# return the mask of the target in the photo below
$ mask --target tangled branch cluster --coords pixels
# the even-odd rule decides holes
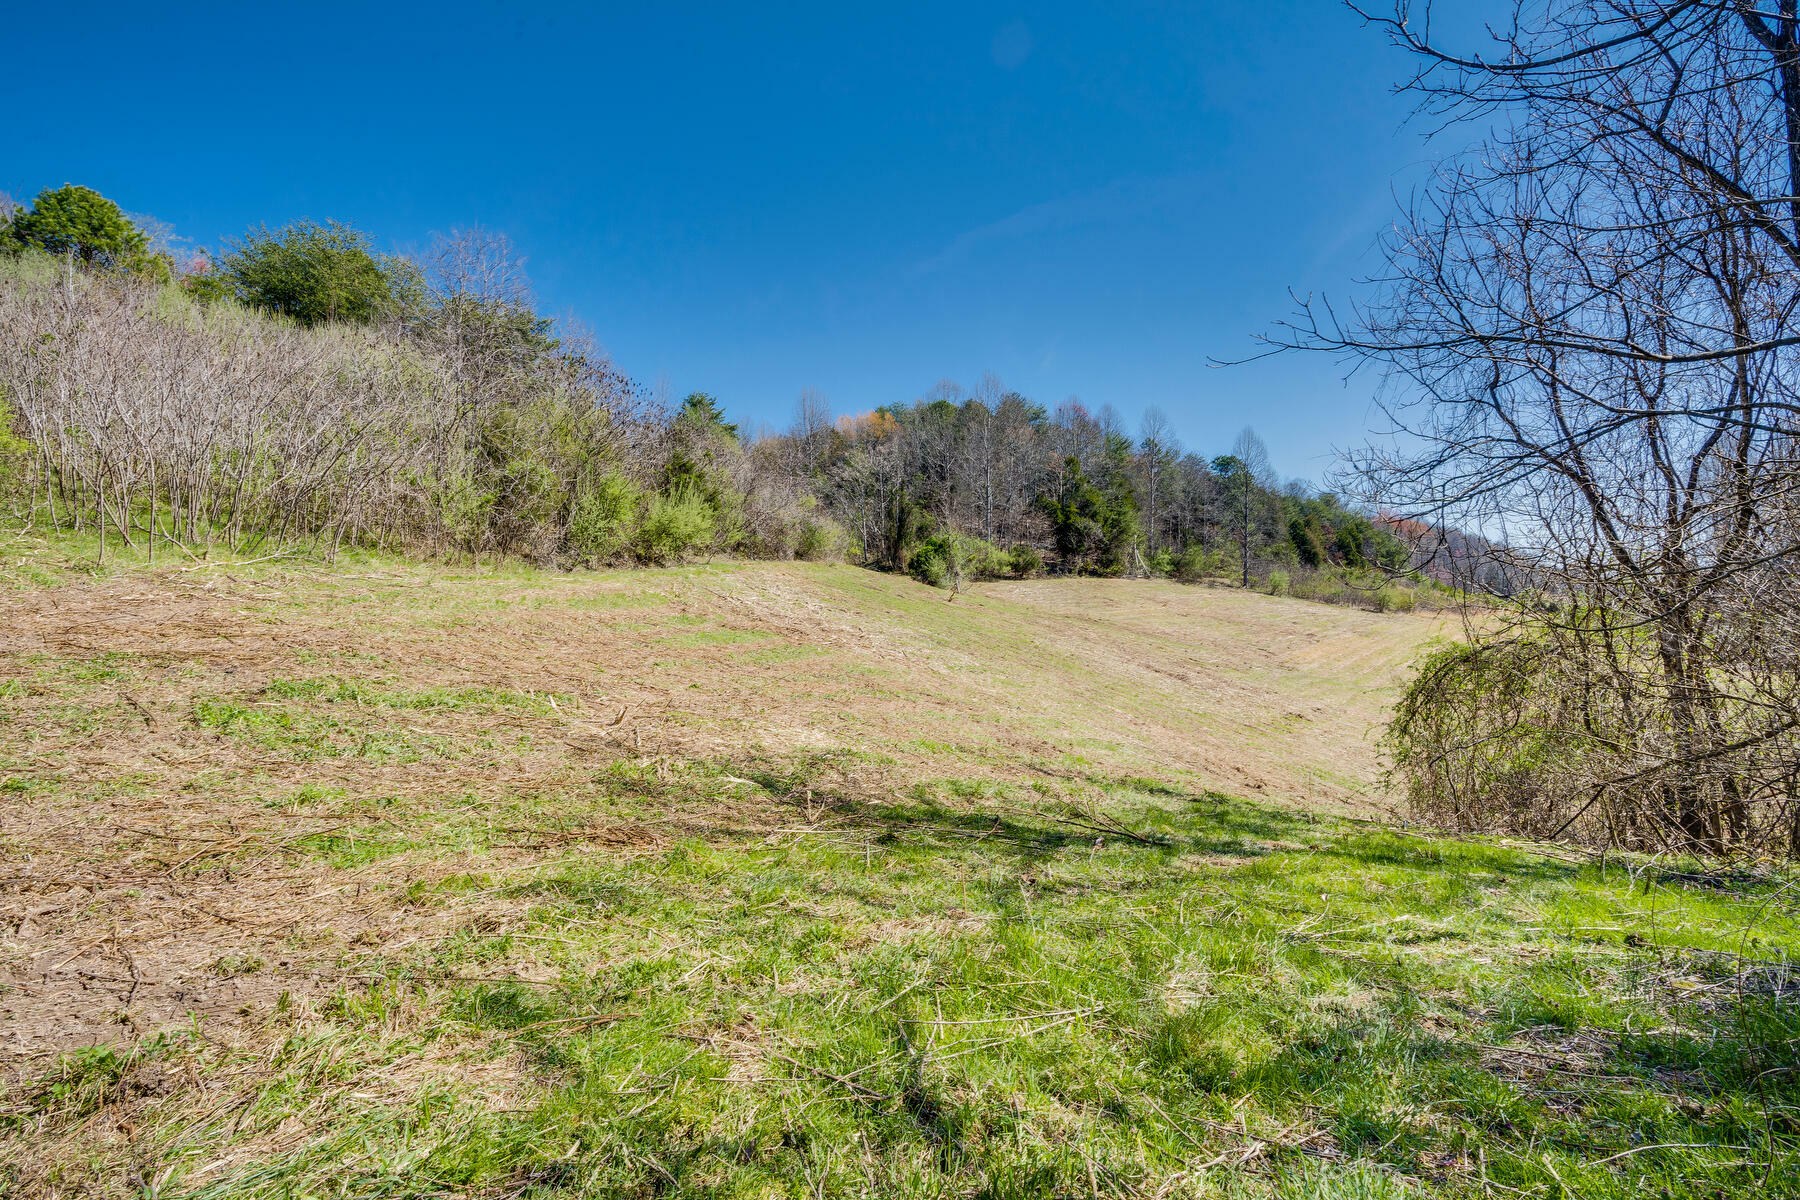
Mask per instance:
[[[1380,22],[1421,64],[1409,86],[1446,135],[1477,121],[1497,131],[1446,165],[1394,234],[1380,299],[1342,319],[1323,304],[1307,306],[1285,342],[1374,361],[1386,370],[1395,437],[1357,459],[1361,483],[1392,508],[1498,534],[1511,577],[1532,583],[1472,624],[1472,647],[1428,663],[1393,730],[1397,766],[1418,806],[1461,825],[1579,835],[1653,849],[1800,853],[1800,698],[1797,486],[1800,482],[1800,329],[1800,24],[1793,1],[1566,0],[1524,12],[1487,56],[1450,54],[1431,40],[1429,10],[1402,6]]]

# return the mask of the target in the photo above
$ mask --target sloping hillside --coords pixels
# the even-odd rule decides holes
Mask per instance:
[[[845,567],[755,564],[597,575],[464,572],[388,565],[383,571],[274,571],[252,579],[213,570],[150,572],[14,593],[0,644],[10,691],[3,745],[16,770],[10,786],[29,800],[11,845],[43,866],[106,879],[113,857],[170,862],[234,837],[256,845],[287,845],[368,807],[443,802],[494,810],[556,797],[575,814],[595,772],[623,763],[710,764],[730,774],[811,766],[847,798],[878,803],[945,780],[964,790],[1011,782],[1081,792],[1087,780],[1140,775],[1188,788],[1339,805],[1371,802],[1376,765],[1370,733],[1405,662],[1431,624],[1230,591],[1124,581],[1077,580],[990,586],[954,599],[906,579]],[[13,1002],[26,1055],[117,1036],[114,1009],[72,975]],[[209,955],[234,953],[217,922],[183,923],[157,942],[166,951],[198,935],[185,967],[132,999],[153,1021],[178,1018],[208,986]],[[280,908],[331,884],[285,862],[262,902]],[[78,922],[12,966],[27,973],[101,929]],[[219,877],[220,900],[243,894],[262,871]]]
[[[1756,882],[1637,891],[1651,876],[1385,831],[1346,818],[1383,812],[1372,735],[1408,661],[1441,623],[1178,584],[1068,579],[985,585],[957,597],[851,567],[748,563],[594,576],[374,563],[72,572],[30,546],[8,560],[0,636],[0,749],[9,930],[0,942],[0,1177],[22,1195],[738,1195],[1367,1194],[1495,1181],[1533,1188],[1560,1171],[1582,1195],[1680,1176],[1736,1186],[1741,1152],[1645,1152],[1653,1142],[1737,1146],[1783,1103],[1764,1059],[1796,1032],[1778,1011],[1790,984],[1762,963],[1800,940],[1786,903]],[[1791,1152],[1770,1124],[1763,1157],[1791,1171]]]

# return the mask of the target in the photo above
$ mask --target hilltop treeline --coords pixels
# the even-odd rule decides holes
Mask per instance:
[[[418,257],[384,256],[352,226],[306,222],[252,231],[216,255],[174,253],[97,192],[66,186],[0,213],[8,250],[0,275],[0,379],[12,433],[5,452],[9,490],[40,519],[147,553],[263,552],[297,543],[511,554],[565,565],[671,561],[694,555],[848,557],[952,587],[969,578],[1053,571],[1224,577],[1377,606],[1412,603],[1412,591],[1386,585],[1419,564],[1392,527],[1300,485],[1280,486],[1254,433],[1212,458],[1183,451],[1154,413],[1135,437],[1109,408],[1093,413],[1073,399],[1051,410],[987,378],[972,392],[941,382],[923,399],[835,419],[823,397],[803,394],[791,429],[746,436],[707,393],[672,402],[636,384],[583,332],[539,312],[519,256],[504,236],[472,229],[440,236]]]
[[[793,429],[758,441],[757,450],[780,464],[783,475],[804,479],[869,561],[939,582],[970,574],[1027,573],[1041,565],[1093,574],[1161,574],[1193,579],[1213,575],[1291,587],[1296,575],[1406,573],[1414,554],[1390,526],[1343,506],[1335,496],[1277,483],[1259,438],[1245,430],[1228,452],[1209,459],[1181,449],[1154,413],[1135,438],[1109,408],[1095,414],[1074,400],[1049,410],[987,377],[972,395],[946,380],[924,399],[827,423],[815,400],[803,399]]]

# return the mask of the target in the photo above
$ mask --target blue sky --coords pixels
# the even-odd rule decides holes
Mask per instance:
[[[0,185],[21,198],[66,181],[87,184],[200,244],[301,216],[353,221],[390,249],[422,245],[432,230],[479,223],[509,233],[525,253],[543,308],[580,317],[631,376],[671,392],[713,391],[739,421],[785,425],[802,388],[820,388],[840,413],[918,397],[944,376],[971,385],[985,371],[1050,406],[1073,394],[1095,408],[1110,402],[1133,424],[1148,405],[1162,408],[1191,448],[1219,454],[1246,423],[1263,433],[1283,474],[1317,478],[1371,423],[1372,380],[1325,359],[1294,357],[1217,371],[1207,361],[1253,353],[1252,336],[1289,312],[1288,289],[1346,297],[1380,265],[1374,241],[1431,154],[1390,88],[1407,63],[1333,0],[1113,5],[514,5],[450,2],[433,5],[30,6],[9,16]]]

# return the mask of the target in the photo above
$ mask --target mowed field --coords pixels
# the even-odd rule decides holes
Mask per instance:
[[[1779,880],[1691,886],[1653,871],[1402,832],[1381,781],[1376,736],[1410,661],[1451,622],[1161,582],[1050,579],[980,585],[957,596],[847,565],[737,564],[580,575],[376,561],[86,569],[52,546],[21,541],[0,569],[0,1194],[59,1196],[1097,1195],[1726,1194],[1793,1186],[1793,993],[1782,963],[1800,935]]]

